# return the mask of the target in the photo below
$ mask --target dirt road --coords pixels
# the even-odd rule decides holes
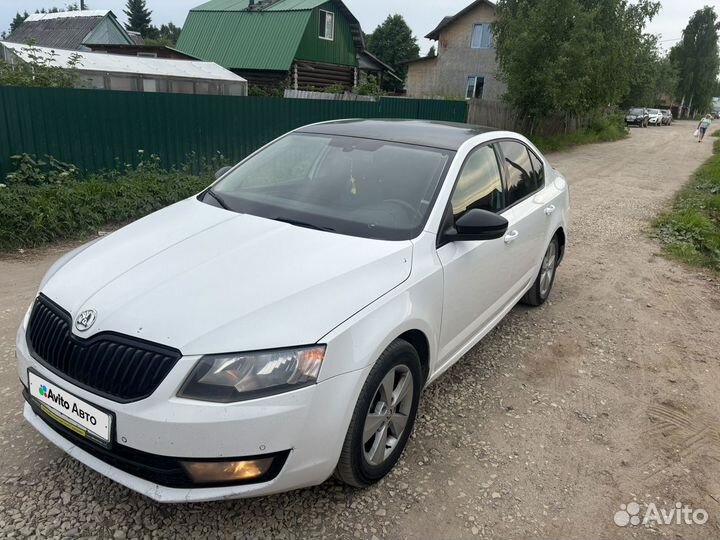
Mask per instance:
[[[712,276],[684,268],[657,256],[658,246],[641,231],[711,152],[711,143],[695,144],[689,123],[670,127],[633,130],[628,141],[585,147],[552,156],[553,164],[567,175],[572,189],[573,217],[569,248],[550,303],[537,311],[518,307],[495,331],[425,393],[413,438],[398,469],[380,485],[358,492],[330,482],[316,488],[263,499],[187,506],[159,506],[107,480],[54,450],[22,420],[19,386],[13,363],[14,333],[43,273],[63,247],[0,259],[0,407],[4,414],[0,429],[0,537],[191,538],[353,538],[369,539],[569,538],[719,538],[720,529],[720,284]],[[708,512],[706,524],[620,527],[613,521],[622,504],[641,503],[641,516],[650,502],[668,512],[679,502]]]

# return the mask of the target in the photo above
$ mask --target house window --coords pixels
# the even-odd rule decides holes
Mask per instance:
[[[143,86],[143,91],[146,92],[157,92],[157,81],[154,79],[144,79],[142,80]]]
[[[468,76],[467,82],[466,99],[482,99],[484,91],[484,84],[485,82],[484,77],[476,76]]]
[[[475,49],[492,48],[493,44],[493,38],[491,25],[487,23],[477,24],[473,25],[473,30],[471,42],[471,47]]]
[[[331,12],[320,10],[320,23],[319,38],[332,41],[334,40],[335,14]]]

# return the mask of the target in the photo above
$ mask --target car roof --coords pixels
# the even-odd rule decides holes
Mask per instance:
[[[421,120],[375,119],[350,119],[334,121],[311,125],[300,128],[295,132],[355,137],[371,139],[437,148],[456,151],[466,142],[473,137],[498,130],[490,127],[447,122]]]

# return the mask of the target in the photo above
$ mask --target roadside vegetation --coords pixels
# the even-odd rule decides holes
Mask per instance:
[[[623,139],[628,136],[628,130],[625,125],[623,116],[617,115],[603,116],[605,117],[600,116],[595,118],[589,127],[569,134],[561,134],[553,136],[531,136],[529,137],[538,148],[544,152],[553,152],[565,150],[580,145],[615,141]]]
[[[201,191],[212,182],[211,166],[204,167],[201,172],[194,172],[188,167],[167,171],[162,169],[157,158],[153,156],[140,162],[138,166],[125,166],[120,172],[114,171],[82,178],[77,168],[50,158],[40,160],[26,155],[17,157],[17,169],[0,186],[0,252],[35,247],[55,241],[81,238],[110,225],[130,222]]]
[[[663,245],[664,251],[673,258],[694,266],[709,268],[720,273],[720,139],[715,139],[713,157],[701,167],[691,181],[678,195],[670,211],[664,213],[657,218],[654,224],[655,235]],[[713,137],[720,137],[720,129],[713,133]]]

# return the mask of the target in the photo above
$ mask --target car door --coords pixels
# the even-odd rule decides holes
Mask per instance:
[[[539,265],[546,248],[547,230],[550,222],[549,217],[556,209],[549,198],[549,194],[545,189],[545,172],[542,160],[523,143],[512,140],[503,140],[498,145],[505,169],[508,213],[511,224],[505,240],[513,245],[514,263],[507,270],[511,275],[516,287],[521,290],[533,282],[539,269]]]
[[[457,357],[457,353],[475,339],[498,315],[512,298],[514,286],[510,269],[517,257],[512,245],[506,243],[502,239],[482,241],[456,241],[440,245],[437,252],[443,268],[444,278],[444,294],[439,356],[441,360],[440,371]],[[478,147],[470,153],[460,172],[448,206],[444,227],[453,226],[455,220],[471,209],[478,208],[498,213],[506,217],[505,191],[503,187],[501,160],[493,144]]]

